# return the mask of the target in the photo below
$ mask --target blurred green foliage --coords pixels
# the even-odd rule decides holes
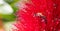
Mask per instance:
[[[15,20],[16,16],[14,15],[18,9],[18,7],[16,5],[19,0],[3,0],[6,2],[13,8],[14,11],[15,12],[9,15],[2,15],[4,14],[1,15],[2,17],[3,22],[10,22]]]
[[[17,4],[19,0],[3,0],[6,2],[13,8],[15,14],[16,10],[18,10],[17,6],[15,5]]]

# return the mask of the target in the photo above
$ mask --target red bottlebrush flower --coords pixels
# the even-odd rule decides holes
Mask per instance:
[[[24,2],[20,2],[19,11],[16,13],[17,17],[17,21],[18,21],[16,25],[15,25],[18,29],[18,31],[60,31],[60,21],[59,23],[60,17],[59,19],[60,15],[59,13],[60,11],[59,7],[60,9],[59,5],[60,6],[59,2],[60,4],[60,0],[29,0],[28,2],[24,0],[22,1]],[[56,13],[55,14],[55,12],[56,12]],[[57,28],[57,26],[58,26],[58,27]]]

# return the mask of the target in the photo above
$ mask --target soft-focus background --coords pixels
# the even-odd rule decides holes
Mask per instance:
[[[15,17],[16,12],[18,9],[18,2],[21,0],[0,0],[0,31],[12,31],[12,29],[17,29],[14,25],[16,22],[16,15]]]

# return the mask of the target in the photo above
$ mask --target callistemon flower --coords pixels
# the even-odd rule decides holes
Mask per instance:
[[[60,8],[59,10],[60,6],[60,0],[20,0],[20,1],[19,5],[18,3],[19,9],[16,14],[17,18],[17,24],[15,25],[18,29],[18,31],[60,31]]]

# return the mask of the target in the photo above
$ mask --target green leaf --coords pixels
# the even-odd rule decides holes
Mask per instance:
[[[18,10],[18,6],[17,8],[16,3],[12,3],[11,5],[12,9],[13,7],[14,13]]]
[[[20,0],[3,0],[10,4],[18,2]]]
[[[12,13],[11,15],[2,15],[2,18],[3,22],[10,22],[15,21],[16,15],[15,17]]]

